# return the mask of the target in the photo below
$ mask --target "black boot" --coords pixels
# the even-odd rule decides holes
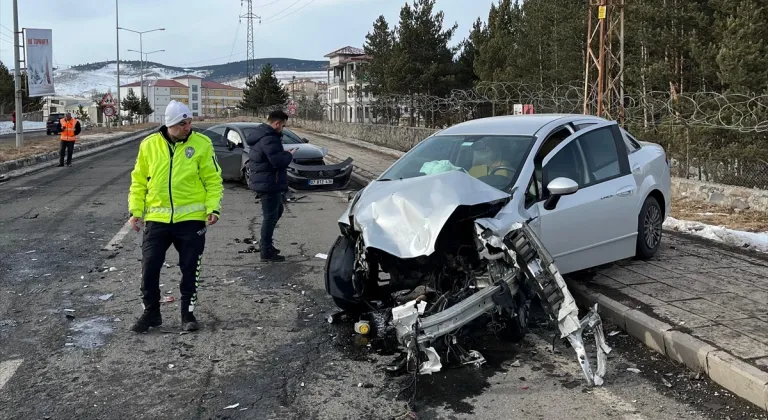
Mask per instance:
[[[162,319],[160,310],[158,306],[151,308],[147,307],[131,328],[131,332],[132,331],[139,333],[146,333],[150,327],[158,327],[162,325]]]
[[[193,314],[189,309],[190,303],[182,301],[181,306],[181,322],[183,331],[195,331],[199,329],[199,325],[196,319]]]
[[[280,262],[285,261],[286,258],[273,250],[269,250],[269,251],[261,253],[260,258],[262,262]]]

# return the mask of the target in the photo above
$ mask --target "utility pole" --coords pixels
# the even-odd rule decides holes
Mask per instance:
[[[116,114],[115,118],[117,119],[118,125],[121,125],[121,116],[120,111],[121,107],[120,80],[120,58],[119,52],[120,48],[119,43],[119,0],[115,0],[116,6],[116,42],[117,62],[116,60],[117,68],[117,95]],[[110,121],[104,121],[109,127]]]
[[[588,13],[587,50],[585,66],[584,103],[583,114],[591,114],[611,120],[616,120],[621,124],[625,122],[624,91],[624,20],[625,0],[589,0]],[[616,49],[614,43],[618,43],[618,52]]]
[[[20,63],[19,40],[20,33],[18,19],[18,0],[13,0],[13,13],[14,35],[14,56],[15,66],[14,70],[15,86],[15,102],[16,124],[16,144],[17,148],[23,147],[23,114],[22,97],[23,99],[22,89]]]
[[[247,19],[247,48],[246,71],[246,75],[249,80],[255,74],[255,62],[253,30],[253,19],[258,18],[261,24],[261,17],[253,14],[252,8],[252,0],[241,0],[241,7],[244,1],[247,1],[247,14],[239,16]]]

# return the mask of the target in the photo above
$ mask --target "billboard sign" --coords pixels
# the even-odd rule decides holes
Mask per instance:
[[[24,31],[26,62],[29,96],[36,97],[55,95],[55,91],[53,79],[52,29],[25,29]]]

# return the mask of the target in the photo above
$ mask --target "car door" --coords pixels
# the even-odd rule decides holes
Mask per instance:
[[[596,266],[634,256],[638,222],[637,207],[637,183],[630,171],[626,148],[618,126],[614,121],[594,125],[575,132],[548,154],[543,160],[543,199],[536,204],[540,220],[540,232],[542,241],[554,258],[560,271],[566,273]],[[554,209],[547,210],[544,205],[549,195],[547,184],[558,177],[570,178],[578,184],[579,188],[574,194],[562,196]]]
[[[222,178],[228,180],[239,179],[241,175],[241,157],[242,149],[229,146],[225,136],[228,127],[224,125],[218,125],[202,131],[206,135],[211,139],[217,159],[222,171]]]

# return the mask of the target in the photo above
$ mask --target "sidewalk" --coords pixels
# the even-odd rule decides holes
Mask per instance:
[[[653,260],[644,262],[627,260],[569,280],[569,286],[581,305],[599,303],[603,315],[610,318],[621,328],[655,350],[697,371],[706,373],[718,384],[768,411],[768,260],[713,245],[703,241],[665,232],[662,248]],[[351,156],[359,182],[367,183],[389,167],[403,153],[346,139],[335,139],[300,129],[290,128],[308,138],[310,143],[329,148],[329,158],[340,161]]]

